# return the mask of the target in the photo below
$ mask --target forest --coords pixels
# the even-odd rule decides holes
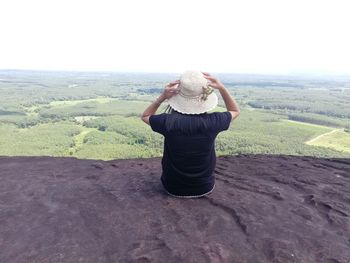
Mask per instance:
[[[11,156],[62,156],[93,159],[145,158],[162,156],[163,146],[163,136],[154,132],[140,118],[143,111],[162,91],[165,84],[178,78],[177,74],[150,73],[80,72],[27,71],[9,70],[0,70],[0,155]],[[350,78],[345,77],[333,78],[304,78],[292,76],[278,76],[223,74],[217,74],[241,108],[241,114],[231,125],[229,130],[219,134],[216,141],[216,155],[253,154],[283,154],[322,157],[350,157]],[[224,103],[219,95],[219,106],[212,111],[225,111]],[[157,113],[164,112],[167,103],[163,103]]]

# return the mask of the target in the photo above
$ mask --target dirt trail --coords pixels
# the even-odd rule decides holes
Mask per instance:
[[[334,132],[342,130],[343,129],[334,129],[334,130],[324,133],[310,140],[305,142],[307,144],[311,144],[315,141],[319,139],[324,136],[334,133]]]

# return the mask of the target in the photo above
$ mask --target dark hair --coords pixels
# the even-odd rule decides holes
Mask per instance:
[[[200,114],[184,114],[179,112],[174,109],[169,105],[165,109],[164,113],[169,114],[165,120],[165,130],[169,132],[171,131],[177,133],[189,135],[195,133],[207,131],[209,128],[206,120],[207,112]]]

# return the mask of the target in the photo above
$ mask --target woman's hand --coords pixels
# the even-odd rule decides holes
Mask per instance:
[[[218,79],[213,76],[212,77],[209,73],[203,72],[202,72],[204,76],[204,78],[205,78],[211,82],[208,85],[213,88],[216,89],[224,88],[224,86]]]
[[[171,82],[166,85],[164,90],[161,96],[165,99],[168,99],[175,95],[179,93],[180,89],[179,88],[180,80],[176,80],[176,81]]]

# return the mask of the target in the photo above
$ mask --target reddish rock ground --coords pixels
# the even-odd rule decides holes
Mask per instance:
[[[253,155],[219,157],[215,171],[216,183],[214,191],[208,196],[195,199],[182,199],[168,196],[160,184],[161,158],[104,161],[43,157],[0,157],[0,262],[8,263],[17,262],[82,262],[86,263],[111,262],[209,262],[258,263],[263,262],[350,263],[350,159],[321,159],[306,157]]]

